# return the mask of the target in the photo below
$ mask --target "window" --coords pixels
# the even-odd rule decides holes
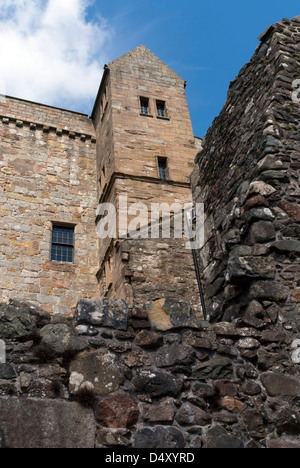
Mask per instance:
[[[141,114],[148,115],[149,115],[149,100],[150,99],[141,97],[140,100]]]
[[[53,224],[52,239],[51,260],[60,262],[73,263],[74,255],[74,227],[70,227],[54,225]]]
[[[165,118],[166,116],[166,106],[164,101],[156,101],[157,109],[157,116]]]
[[[158,159],[158,163],[159,175],[160,179],[165,180],[167,179],[167,158],[159,157]]]

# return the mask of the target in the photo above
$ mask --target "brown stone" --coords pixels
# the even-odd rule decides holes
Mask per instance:
[[[238,390],[237,385],[232,382],[228,381],[217,381],[215,384],[216,387],[220,396],[225,396],[232,397],[237,396],[238,392]]]
[[[300,223],[300,205],[298,204],[293,204],[283,201],[281,201],[278,206],[284,211],[285,211],[292,220],[297,223]]]
[[[243,211],[245,212],[250,210],[251,208],[256,207],[260,207],[262,206],[269,207],[269,203],[267,199],[263,196],[259,194],[260,195],[255,195],[248,199],[243,207]]]
[[[151,362],[148,354],[140,350],[135,350],[123,357],[123,359],[125,363],[128,367],[133,367],[150,366]]]
[[[135,344],[146,349],[153,349],[157,348],[163,343],[163,339],[162,336],[155,332],[154,331],[142,330],[137,335],[135,340]]]
[[[239,400],[235,398],[224,397],[220,402],[220,406],[227,410],[232,412],[235,413],[239,413],[243,411],[246,407],[246,404]]]
[[[113,428],[123,428],[130,427],[136,424],[139,416],[139,410],[135,399],[131,396],[127,394],[115,394],[108,397],[99,403],[96,409],[96,415],[97,419],[103,426]]]

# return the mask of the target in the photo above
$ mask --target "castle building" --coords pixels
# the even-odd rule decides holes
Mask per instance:
[[[191,203],[190,176],[199,144],[193,133],[185,92],[185,81],[145,47],[141,46],[105,66],[102,80],[91,116],[7,96],[0,100],[0,220],[0,300],[20,299],[37,304],[53,314],[71,315],[79,299],[101,296],[125,299],[129,303],[142,303],[149,298],[159,299],[170,296],[184,300],[198,308],[200,303],[199,293],[191,249],[186,248],[187,238],[171,236],[165,239],[161,233],[163,218],[161,203],[169,207],[173,225],[175,221],[174,209]],[[99,238],[99,224],[104,214],[100,209],[108,204],[116,208],[116,229],[111,237]],[[151,236],[151,210],[154,206],[159,235]],[[129,227],[138,218],[137,232],[149,235],[131,236]]]

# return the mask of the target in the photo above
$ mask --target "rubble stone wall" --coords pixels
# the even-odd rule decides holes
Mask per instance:
[[[299,253],[300,249],[299,158],[299,102],[293,98],[295,80],[299,79],[299,48],[300,26],[298,17],[293,20],[285,20],[268,28],[260,37],[261,42],[251,60],[241,71],[237,78],[231,83],[226,104],[206,135],[196,161],[196,168],[192,176],[193,193],[195,201],[204,203],[206,216],[205,225],[205,243],[199,254],[208,312],[212,321],[226,320],[230,321],[245,314],[249,307],[256,308],[261,317],[277,315],[287,327],[299,333],[300,321],[300,270]]]
[[[0,338],[6,347],[6,363],[0,364],[0,448],[168,448],[299,448],[300,419],[299,404],[300,385],[299,381],[300,341],[276,319],[258,320],[250,311],[247,319],[211,324],[198,319],[187,304],[173,299],[150,300],[142,307],[129,308],[124,301],[108,299],[80,300],[72,320],[54,318],[40,309],[23,303],[0,304]]]

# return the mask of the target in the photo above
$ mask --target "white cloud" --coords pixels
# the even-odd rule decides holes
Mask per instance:
[[[89,0],[1,0],[0,17],[0,93],[15,96],[21,98],[81,111],[84,104],[90,106],[95,98],[101,78],[104,64],[108,59],[105,53],[105,48],[110,42],[113,32],[103,19],[93,22],[86,20],[87,7],[91,5]]]

